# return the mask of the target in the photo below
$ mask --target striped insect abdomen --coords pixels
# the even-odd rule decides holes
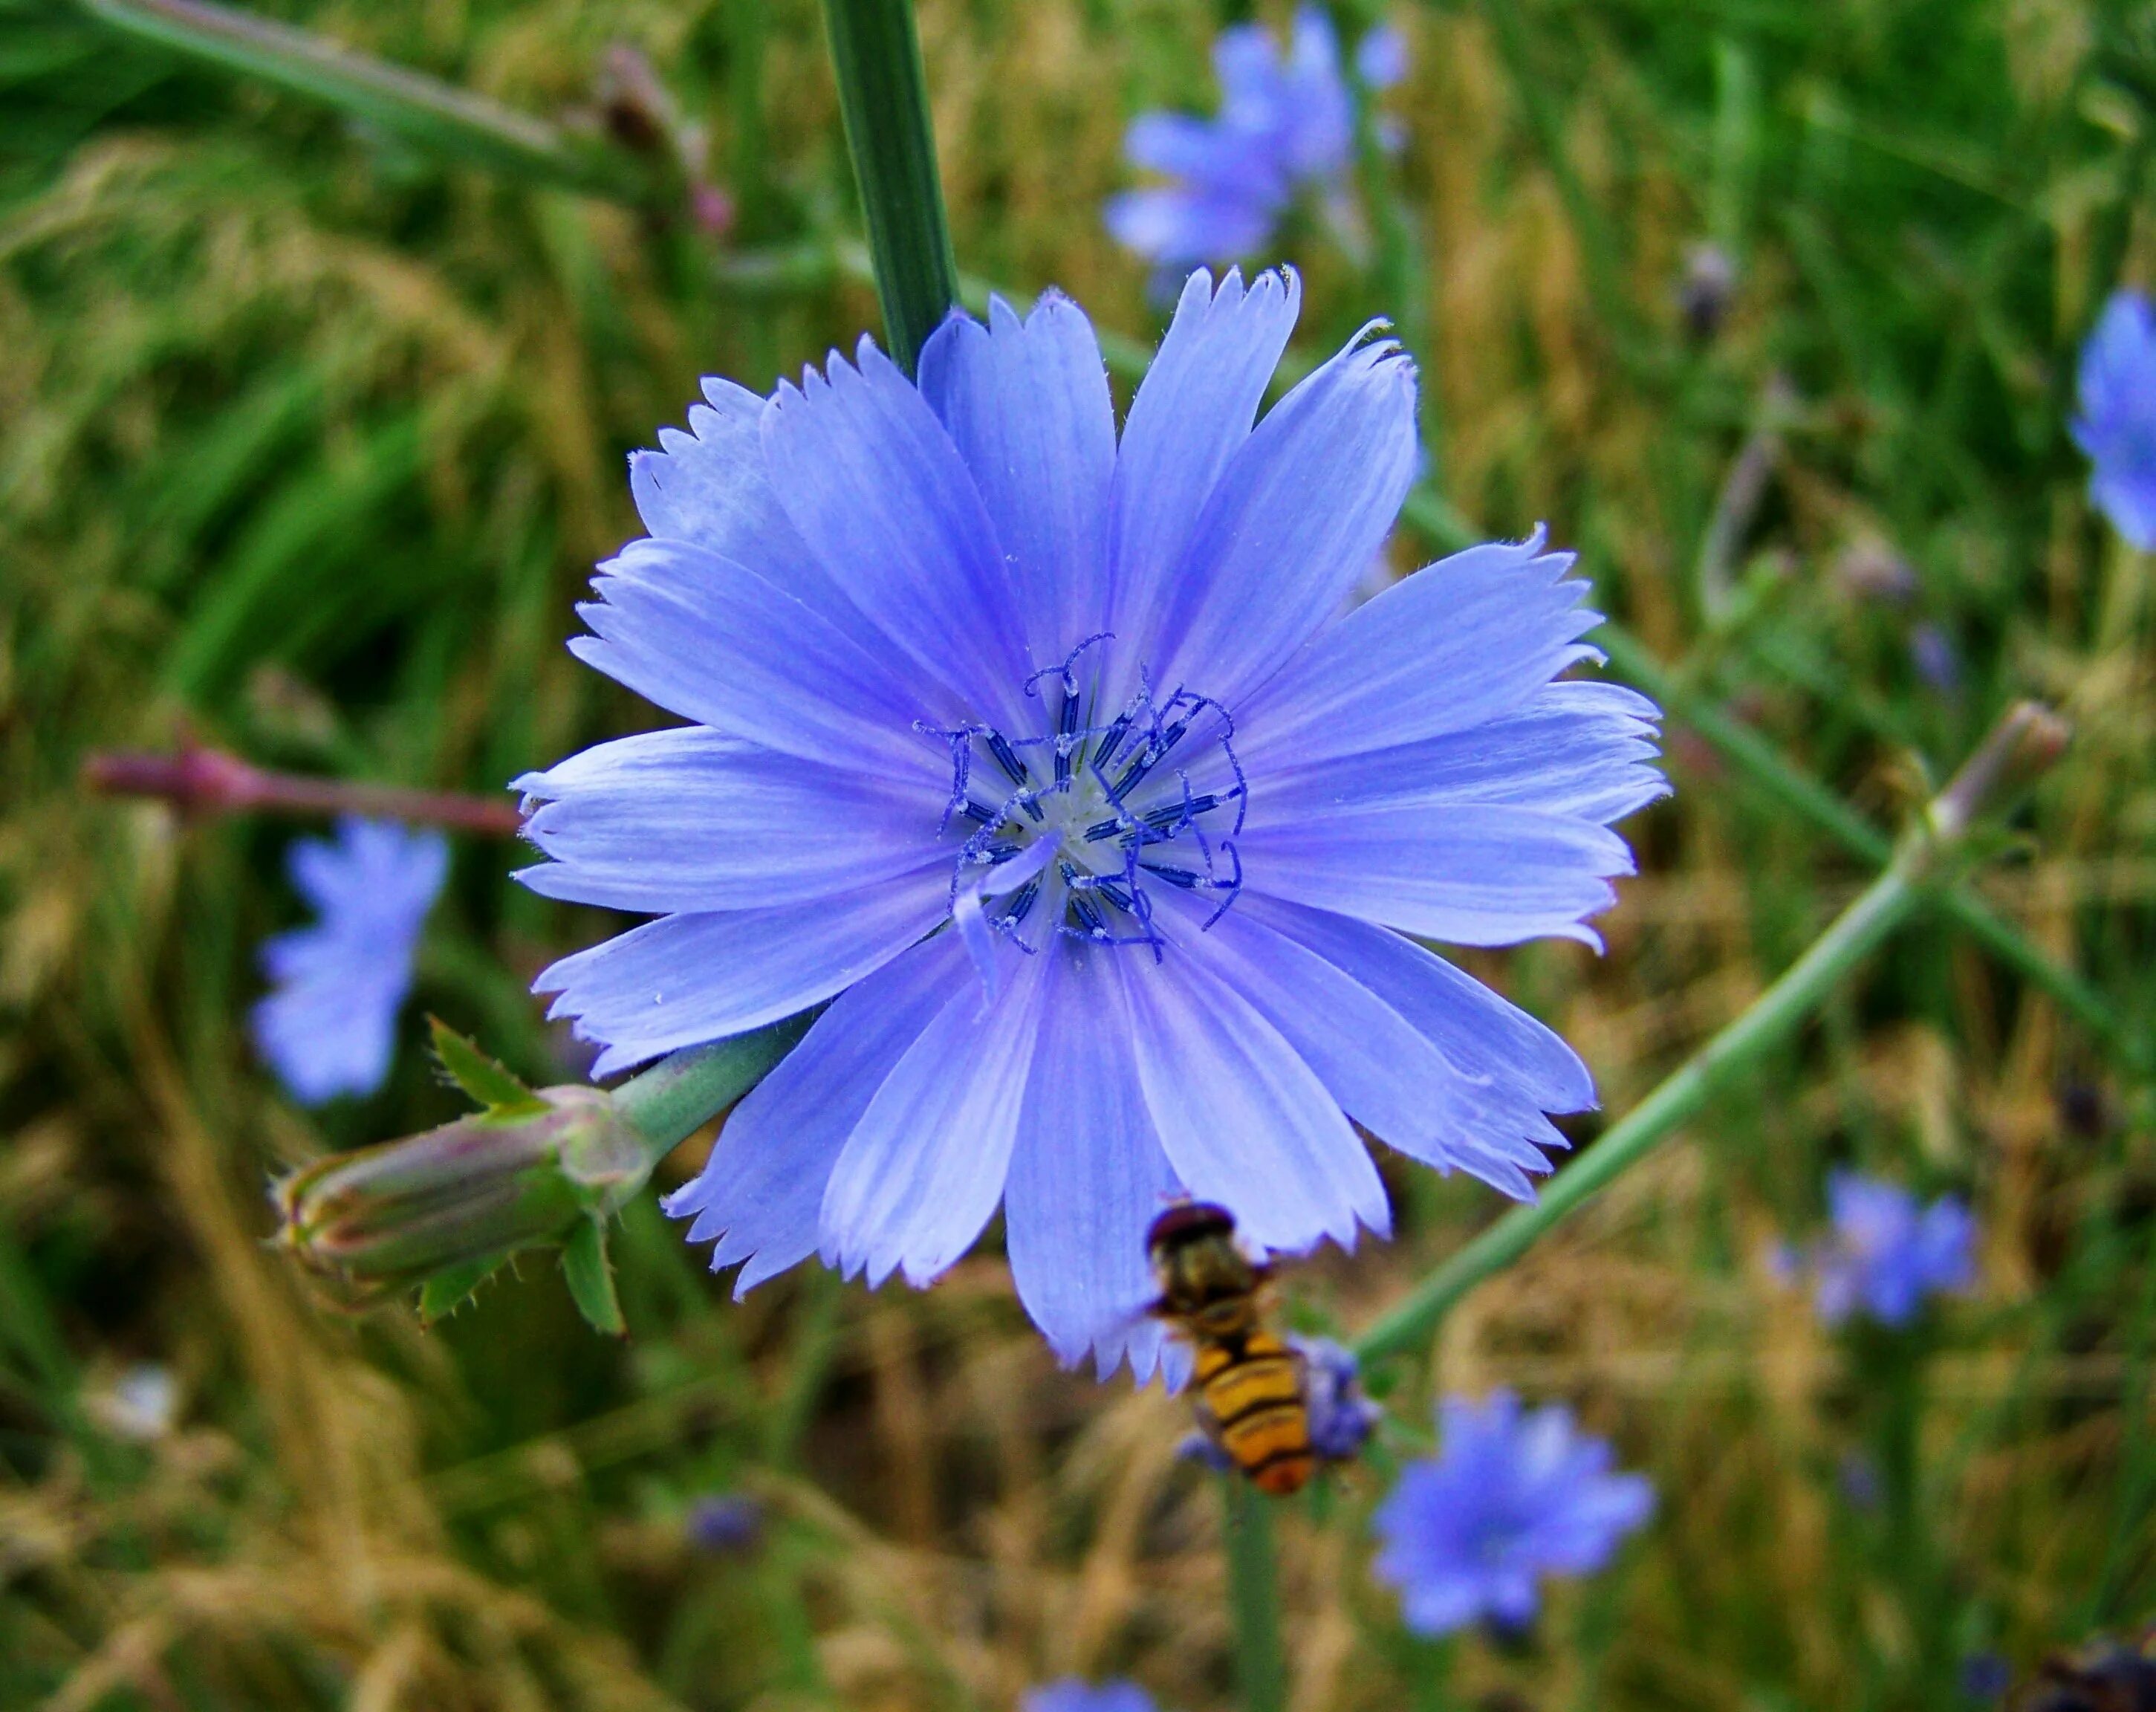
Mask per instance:
[[[1270,1334],[1259,1331],[1235,1344],[1208,1344],[1198,1351],[1195,1376],[1212,1436],[1244,1474],[1268,1494],[1286,1496],[1305,1485],[1315,1466],[1309,1436],[1304,1366],[1301,1357]]]

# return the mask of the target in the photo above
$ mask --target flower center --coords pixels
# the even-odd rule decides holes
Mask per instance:
[[[1087,653],[1111,639],[1104,634],[1081,642],[1062,663],[1029,679],[1024,691],[1042,704],[1038,729],[1008,733],[985,724],[933,732],[950,745],[953,783],[944,823],[968,826],[951,887],[955,915],[967,893],[979,900],[986,923],[1033,954],[1059,935],[1102,944],[1148,946],[1158,959],[1164,946],[1154,924],[1152,888],[1163,884],[1217,901],[1207,926],[1232,903],[1243,879],[1235,846],[1247,804],[1247,784],[1233,748],[1233,718],[1214,698],[1180,686],[1163,697],[1147,684],[1113,711],[1097,705],[1102,655]]]

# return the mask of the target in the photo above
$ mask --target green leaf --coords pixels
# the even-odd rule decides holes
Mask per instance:
[[[457,1266],[432,1277],[421,1288],[418,1308],[423,1324],[430,1327],[453,1313],[471,1297],[476,1287],[501,1266],[506,1257],[499,1254]]]
[[[603,1225],[595,1219],[582,1222],[564,1248],[562,1264],[572,1297],[583,1316],[593,1329],[608,1336],[625,1337],[628,1330],[614,1286]]]
[[[517,1077],[498,1062],[485,1056],[473,1041],[451,1029],[438,1017],[429,1016],[434,1055],[449,1079],[490,1116],[509,1118],[537,1114],[547,1110],[547,1105]]]

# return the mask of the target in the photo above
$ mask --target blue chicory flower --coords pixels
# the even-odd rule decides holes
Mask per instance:
[[[2078,374],[2080,415],[2071,424],[2073,438],[2092,463],[2090,496],[2124,539],[2140,552],[2156,550],[2156,306],[2139,290],[2127,289],[2114,293],[2082,348]]]
[[[1860,1309],[1887,1327],[1900,1328],[1910,1324],[1931,1293],[1965,1291],[1974,1284],[1975,1221],[1963,1201],[1950,1194],[1922,1206],[1907,1190],[1890,1182],[1840,1170],[1830,1175],[1827,1190],[1834,1231],[1816,1256],[1815,1307],[1828,1325],[1839,1325]]]
[[[1347,1462],[1358,1458],[1383,1411],[1361,1393],[1358,1362],[1352,1351],[1332,1339],[1291,1337],[1286,1340],[1305,1357],[1311,1446],[1319,1458],[1330,1462]]]
[[[598,1075],[833,1001],[796,1048],[732,1113],[702,1174],[666,1203],[746,1288],[817,1253],[846,1272],[927,1283],[967,1252],[1001,1204],[1017,1290],[1062,1358],[1152,1372],[1161,1346],[1142,1235],[1166,1197],[1183,1192],[1228,1206],[1254,1244],[1290,1252],[1389,1226],[1385,1190],[1347,1113],[1408,1155],[1525,1196],[1561,1136],[1544,1115],[1591,1105],[1590,1076],[1558,1036],[1406,936],[1494,946],[1553,933],[1584,939],[1632,858],[1607,824],[1660,795],[1651,704],[1618,686],[1551,680],[1593,652],[1570,558],[1532,539],[1459,553],[1341,616],[1343,599],[1389,531],[1415,466],[1414,371],[1393,343],[1358,338],[1252,424],[1300,304],[1291,272],[1214,281],[1195,274],[1119,436],[1094,331],[1075,304],[1051,292],[1026,320],[998,302],[986,326],[955,313],[923,349],[917,388],[869,341],[767,400],[715,379],[690,424],[634,461],[631,485],[650,533],[603,566],[578,656],[694,723],[603,744],[519,783],[537,807],[526,832],[552,861],[521,877],[541,893],[661,917],[553,965],[537,983],[603,1051]]]
[[[1333,24],[1318,7],[1299,8],[1285,57],[1268,28],[1255,23],[1229,27],[1214,41],[1214,64],[1222,93],[1221,111],[1211,121],[1173,112],[1147,112],[1132,123],[1125,151],[1131,165],[1171,182],[1112,197],[1104,210],[1106,224],[1119,243],[1166,270],[1236,260],[1261,249],[1297,195],[1312,193],[1337,229],[1353,227],[1346,183],[1353,147],[1355,102],[1343,73]],[[1406,75],[1406,46],[1399,33],[1383,25],[1367,33],[1357,49],[1357,71],[1369,89],[1389,87]]]
[[[1441,1636],[1485,1618],[1505,1628],[1523,1628],[1538,1612],[1540,1576],[1593,1573],[1609,1562],[1623,1538],[1645,1524],[1655,1508],[1652,1488],[1645,1477],[1609,1473],[1614,1454],[1607,1441],[1578,1434],[1563,1405],[1524,1412],[1514,1394],[1500,1389],[1481,1403],[1454,1396],[1440,1407],[1440,1452],[1436,1458],[1409,1463],[1373,1519],[1382,1546],[1373,1567],[1378,1578],[1399,1591],[1406,1625],[1419,1635]]]
[[[320,913],[316,923],[274,937],[261,947],[260,963],[274,990],[254,1006],[251,1021],[258,1049],[295,1098],[316,1105],[343,1093],[366,1095],[382,1085],[393,1057],[395,1019],[410,987],[418,933],[447,876],[449,846],[439,830],[406,829],[393,823],[347,818],[338,823],[334,840],[302,840],[291,847],[287,870],[295,886]]]
[[[1068,1678],[1028,1689],[1020,1698],[1020,1712],[1155,1712],[1155,1702],[1142,1686],[1127,1679],[1113,1679],[1094,1685],[1077,1678]]]

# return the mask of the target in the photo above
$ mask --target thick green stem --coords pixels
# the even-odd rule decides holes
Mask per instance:
[[[117,30],[191,58],[253,76],[285,90],[316,99],[420,147],[522,178],[634,203],[651,199],[661,181],[625,151],[571,137],[552,125],[458,87],[350,49],[298,28],[202,0],[80,0],[88,13]]]
[[[798,1040],[812,1018],[805,1013],[747,1034],[677,1051],[613,1091],[613,1104],[649,1146],[654,1164],[701,1126],[737,1101],[758,1082]]]
[[[824,0],[824,9],[849,152],[854,166],[890,353],[911,375],[921,345],[959,301],[957,277],[938,177],[922,63],[909,0]]]
[[[2013,711],[1931,805],[1922,828],[1907,841],[1882,874],[1769,989],[1551,1181],[1537,1203],[1515,1208],[1455,1252],[1357,1341],[1354,1352],[1367,1364],[1424,1344],[1451,1308],[1476,1285],[1515,1262],[1542,1236],[1664,1142],[1727,1081],[1791,1038],[1853,969],[1924,902],[1927,882],[1958,846],[1980,810],[2015,782],[2021,770],[2053,758],[2065,738],[2055,719],[2025,704]]]
[[[1225,1475],[1219,1478],[1224,1498],[1224,1535],[1239,1698],[1243,1712],[1283,1712],[1287,1702],[1287,1668],[1281,1633],[1270,1500],[1240,1477]]]

